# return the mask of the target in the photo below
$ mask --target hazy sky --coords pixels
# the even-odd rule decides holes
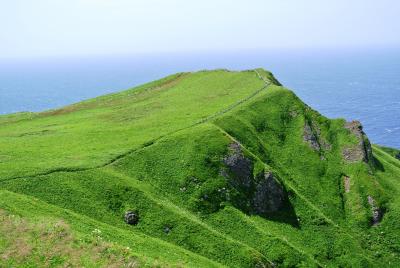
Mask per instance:
[[[80,55],[104,55],[186,51],[184,52],[284,48],[345,48],[400,47],[400,1],[396,0],[268,0],[203,0],[199,1],[181,0],[0,0],[0,58],[14,58]]]

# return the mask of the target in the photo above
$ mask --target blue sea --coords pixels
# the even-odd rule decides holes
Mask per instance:
[[[350,120],[359,120],[363,123],[365,131],[373,143],[400,148],[400,50],[329,51],[287,51],[283,50],[265,51],[178,54],[149,54],[124,56],[65,58],[18,60],[4,60],[0,62],[0,114],[28,111],[41,111],[62,106],[89,98],[129,88],[176,72],[206,69],[224,68],[239,70],[262,67],[271,71],[282,84],[291,89],[306,103],[326,116],[333,118],[341,117]]]

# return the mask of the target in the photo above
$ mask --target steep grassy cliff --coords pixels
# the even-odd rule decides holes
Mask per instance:
[[[0,267],[55,267],[59,266],[112,267],[170,266],[175,267],[391,267],[400,267],[400,194],[400,162],[396,157],[398,150],[371,145],[359,122],[346,122],[341,119],[330,120],[308,107],[291,91],[281,86],[271,73],[259,69],[240,72],[222,70],[181,73],[122,92],[93,99],[55,110],[39,113],[23,113],[0,116]],[[134,213],[136,224],[126,224],[126,212]]]

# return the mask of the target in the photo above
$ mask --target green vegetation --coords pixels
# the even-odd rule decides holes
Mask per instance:
[[[342,119],[330,120],[314,111],[278,82],[269,72],[258,69],[240,72],[221,70],[178,74],[119,93],[108,95],[43,113],[23,113],[0,116],[0,267],[143,267],[272,267],[400,267],[400,262],[400,198],[400,161],[395,158],[398,150],[371,145],[357,123],[348,124]],[[124,213],[133,210],[140,216],[138,225],[125,224]]]
[[[400,159],[400,150],[393,148],[391,148],[383,146],[375,146],[377,147],[381,150],[385,152],[398,159]]]

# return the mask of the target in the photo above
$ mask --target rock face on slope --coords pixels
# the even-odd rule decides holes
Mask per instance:
[[[240,144],[236,143],[232,143],[228,148],[232,151],[228,156],[224,158],[224,162],[228,169],[228,173],[222,173],[228,180],[232,187],[246,196],[248,200],[247,205],[250,206],[249,212],[259,215],[265,216],[278,211],[283,208],[286,198],[285,191],[282,185],[276,179],[272,172],[267,172],[263,171],[255,176],[253,174],[254,165],[251,159],[246,158],[241,149]]]
[[[233,177],[230,182],[234,188],[238,189],[242,189],[246,191],[250,191],[253,183],[253,165],[252,161],[244,156],[241,149],[240,144],[236,143],[229,144],[229,149],[231,150],[231,154],[224,158],[224,162],[228,168]]]
[[[280,210],[283,206],[285,199],[284,189],[281,184],[279,184],[274,176],[272,172],[263,172],[258,175],[258,182],[256,183],[254,195],[253,200],[253,207],[257,214],[265,215],[266,214],[275,212]]]
[[[331,149],[331,145],[322,138],[320,129],[313,121],[312,123],[306,122],[304,126],[303,133],[303,138],[305,142],[307,142],[312,149],[321,153],[325,150],[329,150]]]
[[[375,225],[379,224],[383,216],[382,210],[376,205],[376,202],[372,196],[368,196],[367,198],[371,209],[372,217],[372,225]]]
[[[127,224],[132,225],[137,225],[139,221],[139,216],[137,212],[131,211],[127,211],[125,214],[124,219]]]
[[[311,148],[318,151],[321,149],[319,144],[318,141],[317,137],[313,132],[311,127],[310,124],[306,123],[304,126],[304,136],[303,134],[304,141],[305,141],[309,144]]]
[[[354,121],[345,123],[345,128],[349,130],[353,134],[355,135],[358,140],[357,146],[353,147],[348,147],[343,150],[343,155],[344,159],[348,162],[352,162],[363,161],[366,163],[370,163],[373,159],[372,154],[372,150],[371,145],[363,130],[361,123],[358,121]]]

